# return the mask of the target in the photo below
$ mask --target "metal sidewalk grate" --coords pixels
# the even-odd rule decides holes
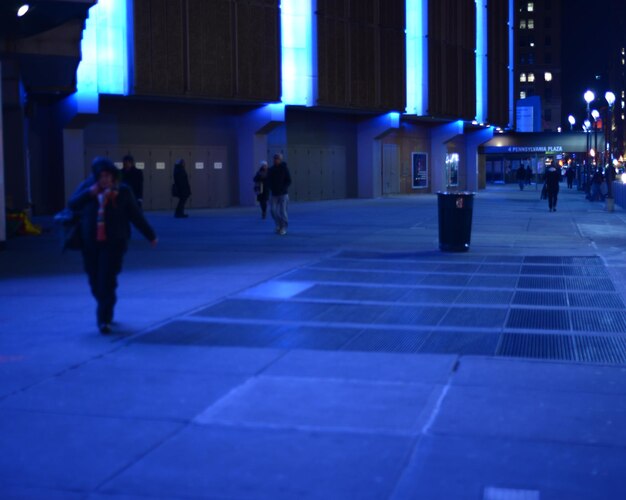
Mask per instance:
[[[564,257],[552,256],[528,256],[524,258],[524,264],[564,264],[569,263],[568,258]]]
[[[566,281],[568,290],[583,290],[598,291],[611,292],[616,290],[610,278],[605,278],[581,277],[579,278],[567,278]]]
[[[529,265],[524,265],[521,269],[521,275],[539,275],[560,276],[564,276],[564,267],[562,266],[545,265],[541,266]]]
[[[564,278],[560,277],[527,277],[521,276],[517,284],[517,288],[526,289],[562,290],[566,290],[566,283]]]
[[[511,309],[506,328],[511,329],[557,330],[569,330],[569,320],[567,310],[544,310],[522,309]]]
[[[587,336],[574,336],[574,343],[578,357],[577,361],[586,362],[597,363],[626,364],[626,339],[613,337]]]
[[[513,299],[513,304],[516,305],[541,306],[560,306],[564,307],[567,306],[567,295],[563,292],[543,292],[537,291],[533,292],[527,291],[517,291]]]
[[[575,310],[571,312],[572,316],[573,329],[577,331],[602,332],[621,333],[626,334],[626,312],[622,311],[611,311]]]
[[[625,307],[621,297],[615,293],[580,293],[568,292],[569,302],[572,307],[608,308],[609,309],[624,309]]]
[[[500,356],[542,359],[565,360],[576,361],[574,343],[571,336],[565,335],[522,334],[516,333],[506,333],[502,335],[500,344],[497,349],[496,355]]]

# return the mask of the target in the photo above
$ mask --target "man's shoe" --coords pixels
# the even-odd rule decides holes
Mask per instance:
[[[110,324],[106,323],[103,323],[99,325],[99,329],[101,334],[107,334],[111,332],[111,328]]]
[[[280,228],[279,235],[283,236],[287,234],[287,232],[286,228],[282,228],[281,230]]]
[[[277,226],[275,229],[275,233],[278,234],[280,234],[281,230],[281,228]]]

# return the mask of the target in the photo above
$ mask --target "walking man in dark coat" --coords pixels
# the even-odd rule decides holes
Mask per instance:
[[[83,182],[67,203],[70,209],[81,214],[82,255],[92,294],[97,302],[97,324],[102,334],[110,333],[116,301],[117,276],[121,272],[123,259],[130,236],[130,222],[134,225],[152,245],[156,246],[158,240],[154,231],[144,217],[130,188],[126,185],[117,183],[118,170],[108,158],[95,158],[92,165],[93,176],[89,178],[89,182]]]
[[[281,154],[275,154],[273,158],[273,166],[269,169],[268,178],[268,182],[271,193],[271,211],[272,217],[276,225],[276,233],[282,235],[287,234],[288,218],[288,189],[291,184],[291,177],[286,163],[285,163]]]
[[[555,212],[556,210],[558,196],[559,190],[559,185],[561,178],[560,167],[556,166],[553,164],[546,169],[545,178],[549,208],[549,212]]]
[[[142,208],[143,202],[143,188],[144,180],[142,171],[136,168],[134,159],[132,155],[126,155],[123,159],[123,168],[121,174],[121,181],[128,185],[131,189],[136,199],[138,205]]]
[[[184,212],[185,203],[191,195],[191,190],[187,173],[185,169],[185,163],[184,159],[180,159],[175,162],[173,176],[174,180],[173,191],[173,195],[179,199],[176,207],[174,216],[177,218],[186,218],[189,216]]]
[[[520,165],[516,171],[516,178],[519,184],[519,187],[521,191],[523,191],[525,182],[526,180],[526,171],[525,167],[521,164]]]

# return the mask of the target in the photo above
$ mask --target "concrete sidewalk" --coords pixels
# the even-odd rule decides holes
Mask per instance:
[[[254,208],[193,212],[189,219],[173,219],[169,213],[149,213],[162,243],[155,251],[141,240],[133,241],[121,276],[117,334],[103,338],[95,328],[93,305],[78,254],[60,254],[54,236],[12,240],[0,257],[0,498],[236,498],[597,499],[622,498],[626,491],[626,310],[623,291],[626,280],[626,217],[621,208],[611,214],[576,191],[561,190],[558,212],[550,213],[534,187],[521,192],[515,187],[490,188],[476,197],[471,251],[465,255],[438,252],[436,198],[429,196],[292,204],[290,234],[280,238]]]

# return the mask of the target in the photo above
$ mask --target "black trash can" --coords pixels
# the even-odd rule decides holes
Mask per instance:
[[[439,244],[440,250],[450,252],[465,252],[469,250],[471,233],[474,193],[468,192],[438,192],[438,212],[439,234]]]

